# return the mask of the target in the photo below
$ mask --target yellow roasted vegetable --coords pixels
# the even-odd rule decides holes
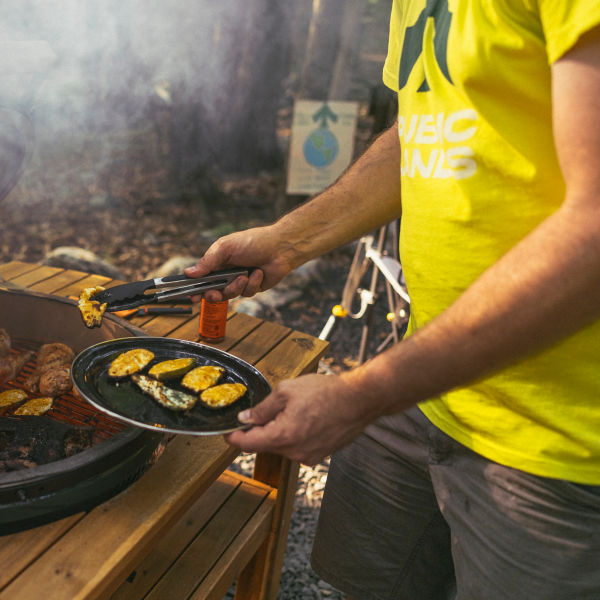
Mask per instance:
[[[125,352],[117,356],[110,364],[108,372],[109,377],[120,378],[128,376],[143,370],[153,359],[154,355],[151,351],[141,348],[137,348]]]
[[[204,365],[196,368],[188,372],[183,378],[181,382],[182,386],[194,392],[199,393],[217,383],[225,373],[225,369],[223,367],[210,365]]]
[[[220,408],[228,406],[232,404],[243,396],[247,390],[246,386],[240,383],[227,383],[211,387],[202,392],[200,396],[201,401],[206,405],[212,408]]]
[[[159,362],[151,367],[148,372],[148,374],[162,381],[169,379],[173,379],[184,375],[195,365],[195,359],[191,358],[179,358]]]

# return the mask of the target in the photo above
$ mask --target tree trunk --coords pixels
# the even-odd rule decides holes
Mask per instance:
[[[320,100],[348,100],[353,69],[358,49],[358,33],[365,4],[364,0],[313,0],[313,13],[310,26],[305,57],[301,75],[298,96],[303,99]]]
[[[289,70],[291,23],[293,5],[277,0],[246,0],[242,3],[236,2],[233,9],[238,15],[241,11],[244,18],[236,20],[227,49],[227,65],[230,69],[230,78],[221,102],[221,118],[219,135],[216,140],[217,160],[220,166],[226,170],[251,171],[281,167],[283,163],[283,155],[277,139],[278,113],[282,104],[285,80]]]

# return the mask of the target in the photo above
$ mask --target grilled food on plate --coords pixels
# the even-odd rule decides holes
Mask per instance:
[[[187,389],[194,392],[199,393],[216,384],[221,379],[225,372],[224,367],[209,365],[205,365],[196,368],[186,373],[181,382],[181,385]]]
[[[176,411],[185,411],[191,409],[196,403],[198,399],[197,396],[167,387],[160,381],[151,377],[141,374],[134,374],[132,379],[140,389],[166,408]]]
[[[125,352],[117,356],[111,363],[108,371],[108,375],[113,378],[122,378],[138,372],[144,369],[154,358],[154,353],[148,350],[141,348],[137,348]]]
[[[220,408],[228,406],[232,404],[243,396],[247,390],[246,386],[240,383],[226,383],[211,387],[202,392],[200,396],[201,401],[207,406],[214,408]]]
[[[184,375],[195,365],[195,359],[191,358],[179,358],[158,362],[149,369],[148,374],[159,380],[175,379]]]

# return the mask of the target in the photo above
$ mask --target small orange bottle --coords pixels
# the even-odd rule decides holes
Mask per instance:
[[[225,336],[226,325],[229,301],[225,300],[216,302],[209,302],[202,298],[199,322],[199,333],[200,339],[211,343],[215,343],[223,340]]]

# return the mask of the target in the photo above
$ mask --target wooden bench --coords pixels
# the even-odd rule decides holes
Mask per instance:
[[[269,486],[227,470],[183,516],[155,546],[148,556],[142,561],[112,596],[111,600],[135,600],[140,599],[157,600],[210,599],[221,600],[244,567],[267,539],[272,527],[277,491]]]

